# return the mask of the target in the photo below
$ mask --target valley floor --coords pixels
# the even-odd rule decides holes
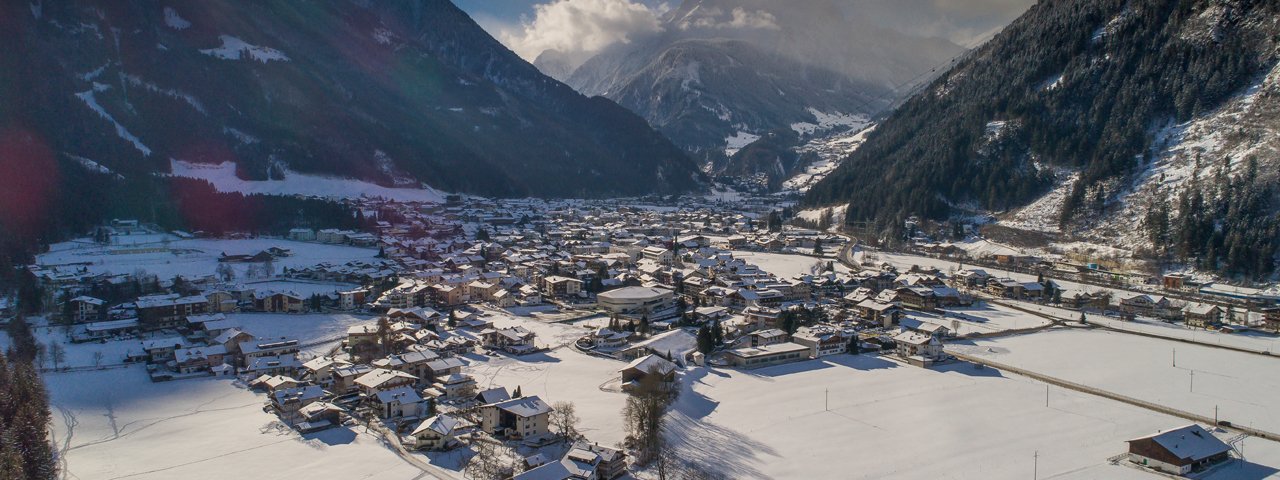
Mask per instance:
[[[1053,387],[1046,407],[1045,384],[1018,375],[958,362],[929,369],[907,366],[887,357],[837,355],[793,364],[748,371],[697,367],[682,374],[683,392],[670,413],[668,436],[680,457],[734,478],[934,478],[985,479],[1024,478],[1035,470],[1040,478],[1155,478],[1151,474],[1107,460],[1125,450],[1125,440],[1190,422],[1095,396]],[[55,439],[66,452],[67,478],[308,478],[432,478],[396,455],[363,429],[337,429],[303,436],[276,426],[275,417],[261,410],[267,399],[228,380],[204,379],[151,384],[140,367],[102,371],[46,374],[56,422]],[[1179,344],[1179,368],[1168,367],[1170,342],[1117,333],[1057,330],[952,346],[1009,364],[1200,413],[1220,404],[1223,417],[1269,427],[1278,421],[1269,413],[1279,386],[1267,376],[1276,359]],[[575,323],[546,323],[531,318],[496,314],[496,326],[520,325],[535,331],[549,352],[522,357],[466,356],[467,369],[483,386],[501,385],[552,401],[574,401],[588,439],[613,445],[624,437],[620,412],[624,398],[615,385],[622,362],[586,355],[568,345],[588,329]],[[1247,461],[1223,466],[1205,478],[1257,479],[1280,475],[1280,443],[1248,438]],[[278,332],[291,333],[304,324],[337,328],[354,320],[298,317],[296,324],[278,323]],[[272,321],[291,322],[289,315],[245,316],[240,319],[267,333]],[[456,471],[456,457],[421,455],[424,460]],[[1184,393],[1189,369],[1196,369],[1197,393]]]

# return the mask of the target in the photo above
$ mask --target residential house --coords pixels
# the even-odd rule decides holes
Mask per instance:
[[[553,409],[537,396],[531,396],[508,400],[494,404],[485,405],[480,408],[481,424],[481,429],[487,433],[517,439],[549,435],[549,418]]]
[[[75,323],[84,323],[97,321],[104,318],[106,302],[104,300],[89,296],[79,296],[70,300],[71,306],[72,321]]]
[[[462,420],[449,415],[441,414],[426,419],[415,428],[410,434],[415,440],[414,445],[417,450],[444,450],[458,443],[455,436],[463,425]]]
[[[423,398],[410,386],[405,385],[385,390],[379,390],[373,393],[372,399],[377,407],[380,418],[386,419],[410,417],[418,416],[423,405]]]
[[[1183,308],[1183,313],[1185,322],[1188,326],[1206,328],[1211,325],[1218,323],[1222,320],[1223,312],[1222,308],[1216,305],[1200,303],[1192,303]]]
[[[620,370],[622,386],[623,390],[629,390],[634,388],[651,376],[657,376],[658,383],[663,390],[669,389],[674,385],[677,366],[673,363],[659,356],[650,354],[633,361]]]
[[[382,391],[388,391],[401,387],[415,385],[419,380],[419,378],[410,374],[393,370],[380,368],[376,368],[355,379],[355,385],[367,396],[373,396]]]

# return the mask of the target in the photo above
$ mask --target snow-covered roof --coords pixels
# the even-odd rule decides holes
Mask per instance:
[[[537,396],[530,396],[505,401],[494,404],[495,407],[521,417],[530,417],[551,412],[552,408],[544,402]]]
[[[652,354],[636,359],[619,371],[629,370],[634,368],[647,373],[654,372],[655,370],[659,373],[664,375],[675,370],[677,365],[661,357]]]
[[[1197,424],[1192,424],[1186,426],[1155,434],[1129,440],[1129,442],[1151,439],[1173,455],[1181,459],[1194,462],[1220,454],[1230,450],[1228,445]]]
[[[415,436],[427,431],[432,431],[442,436],[450,435],[461,423],[460,420],[451,416],[442,414],[428,418],[410,433]]]

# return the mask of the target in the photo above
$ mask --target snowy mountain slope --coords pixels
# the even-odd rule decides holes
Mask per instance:
[[[0,59],[0,125],[33,134],[59,154],[85,157],[125,176],[169,171],[170,159],[211,164],[234,163],[241,179],[276,179],[287,170],[349,177],[389,185],[418,185],[420,181],[443,190],[503,196],[592,196],[684,191],[700,188],[702,175],[684,153],[634,114],[606,99],[588,98],[551,79],[498,43],[448,0],[203,2],[77,0],[70,2],[12,2],[0,6],[0,36],[8,50]]]

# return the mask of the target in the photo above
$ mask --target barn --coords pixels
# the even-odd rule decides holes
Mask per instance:
[[[1176,475],[1183,475],[1228,459],[1231,447],[1198,425],[1193,424],[1151,435],[1128,440],[1130,461],[1159,471]]]

